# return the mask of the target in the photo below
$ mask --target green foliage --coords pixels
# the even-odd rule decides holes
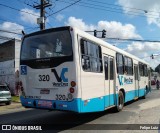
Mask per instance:
[[[19,96],[12,96],[12,102],[20,102],[20,100]]]

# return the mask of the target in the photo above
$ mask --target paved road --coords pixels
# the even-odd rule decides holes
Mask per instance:
[[[59,129],[58,131],[71,133],[69,132],[92,132],[91,130],[84,130],[86,131],[76,130],[77,129],[83,129],[87,128],[85,124],[92,124],[89,129],[99,130],[100,128],[102,129],[106,127],[106,125],[105,124],[158,124],[160,120],[160,90],[153,89],[151,94],[147,95],[147,99],[141,99],[137,101],[128,103],[124,108],[122,112],[116,113],[111,109],[104,112],[94,113],[82,114],[78,114],[69,112],[51,111],[45,110],[25,109],[24,111],[23,107],[20,111],[18,111],[0,115],[0,124],[34,124],[38,125],[47,124],[76,124],[76,128],[75,125],[71,125],[70,127],[66,127],[66,130],[62,129],[64,130]],[[128,132],[128,131],[113,131],[115,132]],[[127,130],[128,128],[129,130],[129,125],[125,125]],[[150,132],[159,132],[156,130],[152,131],[147,131]],[[101,127],[100,126],[95,124],[102,124]],[[114,130],[115,127],[111,125]],[[107,132],[102,130],[101,130],[101,132]],[[144,129],[143,132],[147,132]],[[136,132],[134,131],[129,131],[131,132]],[[98,132],[99,131],[95,131],[93,132]]]

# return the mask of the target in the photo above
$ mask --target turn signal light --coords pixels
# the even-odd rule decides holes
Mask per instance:
[[[74,93],[74,88],[70,88],[70,93]]]
[[[76,82],[75,81],[71,81],[71,86],[74,87],[76,86]]]

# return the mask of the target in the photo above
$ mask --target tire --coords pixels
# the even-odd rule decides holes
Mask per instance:
[[[11,101],[9,101],[4,104],[9,105],[11,104]]]
[[[122,110],[124,106],[124,97],[122,91],[119,91],[118,98],[118,105],[116,107],[116,112],[118,112],[122,111]]]

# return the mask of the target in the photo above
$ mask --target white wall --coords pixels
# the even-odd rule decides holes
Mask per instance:
[[[17,90],[16,92],[16,82],[20,81],[19,80],[19,78],[17,76],[17,69],[19,72],[19,67],[20,51],[21,41],[17,40],[15,40],[15,59],[6,61],[0,62],[0,83],[7,83],[9,86],[11,90],[12,94],[16,94]]]

